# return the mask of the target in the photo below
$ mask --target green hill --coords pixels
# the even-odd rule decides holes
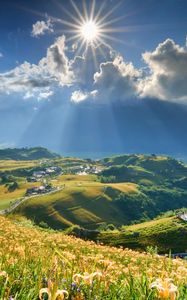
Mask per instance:
[[[99,240],[106,244],[114,246],[121,246],[139,250],[146,250],[148,247],[154,249],[156,246],[159,253],[169,253],[170,249],[174,253],[178,253],[187,251],[187,222],[181,220],[177,217],[168,217],[139,224],[130,226],[123,226],[121,231],[114,231],[102,232],[98,237]]]
[[[129,225],[150,220],[167,211],[181,208],[187,206],[187,191],[186,187],[187,177],[187,167],[181,162],[169,157],[164,156],[146,155],[125,155],[102,159],[97,161],[87,159],[65,158],[55,158],[41,164],[37,160],[31,161],[11,161],[5,160],[0,162],[0,197],[0,208],[4,209],[8,207],[10,202],[24,196],[26,189],[36,185],[37,183],[26,182],[26,177],[31,176],[34,171],[40,171],[49,167],[60,166],[62,171],[63,175],[52,177],[48,176],[48,179],[56,189],[61,188],[53,193],[45,195],[37,195],[27,200],[16,208],[14,213],[25,216],[33,221],[37,224],[44,221],[50,227],[56,229],[63,229],[73,225],[77,225],[89,229],[96,229],[104,224],[113,224],[118,227],[125,225]],[[13,191],[8,188],[16,181],[19,186]],[[93,174],[94,170],[99,170],[99,173]],[[41,180],[37,185],[43,184]]]
[[[48,159],[50,159],[60,157],[60,156],[52,152],[45,148],[41,147],[36,147],[32,148],[14,148],[0,149],[0,160],[25,160],[23,161],[29,160]]]
[[[65,187],[61,190],[48,195],[38,196],[31,198],[17,208],[16,213],[27,217],[34,220],[38,224],[42,221],[46,222],[51,227],[55,229],[62,229],[74,225],[79,225],[86,228],[93,229],[97,228],[101,223],[112,223],[119,226],[129,221],[128,211],[122,211],[118,205],[113,201],[113,197],[122,194],[133,197],[139,193],[135,184],[130,183],[112,184],[105,185],[95,180],[95,176],[61,176],[57,184]]]
[[[123,155],[121,156],[115,156],[110,158],[106,158],[100,161],[106,168],[101,174],[105,177],[114,176],[115,180],[119,182],[119,181],[123,181],[127,179],[133,182],[137,182],[137,181],[141,183],[141,180],[148,180],[156,184],[162,184],[163,182],[168,183],[172,183],[173,180],[181,179],[182,176],[187,177],[187,167],[181,162],[177,160],[170,157],[165,156],[147,155]]]

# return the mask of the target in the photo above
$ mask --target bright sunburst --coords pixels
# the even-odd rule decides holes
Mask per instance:
[[[97,25],[94,21],[90,21],[86,22],[81,26],[80,31],[82,36],[85,40],[86,42],[90,42],[90,43],[94,41],[99,35],[99,29]]]
[[[106,1],[102,1],[102,3],[97,7],[95,0],[93,0],[91,6],[87,7],[87,1],[83,0],[82,6],[78,6],[73,0],[70,0],[72,7],[72,13],[63,6],[60,8],[68,15],[68,20],[55,20],[67,27],[62,30],[68,34],[67,42],[77,43],[78,45],[77,52],[78,54],[86,48],[90,46],[95,57],[95,48],[99,48],[102,53],[102,49],[101,45],[106,45],[104,46],[110,47],[110,41],[120,41],[113,37],[111,33],[123,31],[123,29],[115,27],[114,24],[126,16],[124,16],[117,18],[112,18],[112,13],[116,10],[120,3],[119,3],[111,9],[107,11]]]

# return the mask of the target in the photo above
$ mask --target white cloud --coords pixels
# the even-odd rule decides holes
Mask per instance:
[[[77,90],[73,92],[71,96],[71,101],[77,103],[79,103],[86,100],[87,99],[95,98],[97,94],[97,90],[94,90],[90,92],[84,92],[80,90]]]
[[[141,76],[141,72],[134,67],[132,63],[126,63],[120,55],[115,56],[113,61],[106,62],[100,65],[100,71],[94,74],[94,78],[95,86],[98,90],[98,95],[102,100],[107,101],[114,101],[121,100],[123,101],[130,98],[137,96],[138,88],[138,80]]]
[[[80,56],[75,56],[73,60],[71,62],[71,67],[73,71],[74,75],[74,82],[79,85],[80,89],[91,89],[93,84],[94,73],[98,70],[98,66],[102,63],[107,61],[111,59],[111,52],[109,48],[103,45],[98,48],[94,48],[95,58],[93,54],[93,49],[89,46],[84,53]],[[96,60],[97,62],[97,67],[96,64]]]
[[[40,92],[38,96],[38,100],[47,99],[51,97],[54,93],[54,92],[48,89],[49,90],[43,91],[45,92]]]
[[[53,23],[52,25],[51,19],[48,18],[47,21],[37,21],[34,25],[33,23],[31,35],[34,37],[39,37],[37,36],[43,35],[48,32],[49,33],[54,32],[53,27]]]
[[[9,71],[4,73],[0,73],[0,93],[4,93],[8,94],[17,92],[22,93],[25,99],[31,98],[33,94],[37,98],[37,95],[41,94],[43,96],[38,96],[44,98],[46,94],[46,89],[55,85],[65,86],[65,85],[69,86],[72,82],[73,78],[73,74],[70,68],[70,64],[68,59],[65,53],[65,37],[61,36],[47,49],[47,53],[45,57],[40,60],[38,64],[30,64],[29,62],[25,62],[13,69]]]
[[[41,100],[45,100],[51,97],[54,93],[48,86],[47,88],[43,88],[42,91],[36,90],[38,91],[30,91],[26,92],[26,93],[23,98],[23,99],[28,100],[26,99],[34,98],[40,101]]]
[[[0,54],[0,58],[3,58],[3,55],[1,51]]]
[[[105,49],[106,59],[97,54],[98,64],[98,68],[95,67],[93,57],[90,48],[81,56],[75,56],[70,60],[65,52],[67,51],[65,36],[63,35],[56,39],[54,43],[47,48],[46,55],[36,64],[25,62],[8,72],[0,73],[0,94],[20,93],[24,99],[34,98],[39,100],[48,98],[53,95],[54,88],[59,87],[67,87],[74,86],[74,91],[71,96],[71,101],[77,103],[92,99],[98,102],[117,101],[125,101],[134,98],[152,98],[170,101],[187,101],[187,49],[178,45],[172,40],[168,39],[161,43],[151,52],[145,52],[142,56],[145,63],[145,67],[141,69],[137,69],[131,62],[126,62],[123,57],[110,49]]]
[[[47,49],[47,53],[46,57],[42,59],[39,63],[39,65],[44,71],[49,73],[53,78],[55,80],[61,85],[71,85],[73,80],[73,73],[71,70],[71,68],[69,60],[65,53],[66,48],[65,43],[65,36],[63,35],[58,38],[57,38],[56,42]]]
[[[153,97],[159,99],[171,101],[187,101],[187,51],[185,48],[181,47],[175,43],[172,39],[168,39],[159,44],[156,49],[152,52],[146,52],[142,55],[145,62],[148,66],[150,71],[148,75],[140,83],[139,89],[141,97]]]

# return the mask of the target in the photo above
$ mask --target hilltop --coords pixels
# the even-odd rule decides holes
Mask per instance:
[[[35,147],[33,148],[12,148],[0,149],[0,160],[33,160],[46,159],[50,159],[60,157],[60,156],[55,153],[52,152],[45,148],[41,147]]]

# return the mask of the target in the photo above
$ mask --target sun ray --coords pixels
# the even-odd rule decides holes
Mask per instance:
[[[106,4],[106,0],[104,0],[101,5],[99,9],[94,18],[94,21],[97,22],[98,22],[98,21],[103,10]]]
[[[90,17],[91,20],[94,20],[95,8],[95,0],[93,0],[91,8]]]
[[[105,40],[100,37],[98,37],[98,41],[103,45],[107,47],[112,50],[112,48]]]
[[[106,60],[107,60],[107,59],[106,55],[101,46],[103,44],[99,44],[97,48],[99,51],[102,57]]]
[[[104,13],[103,17],[101,17],[98,21],[98,23],[99,25],[103,23],[105,19],[106,20],[116,9],[117,11],[117,9],[121,4],[122,3],[120,0],[120,2],[105,14]]]
[[[72,12],[71,14],[65,7],[66,6],[63,6],[58,2],[55,0],[55,3],[57,3],[58,7],[68,15],[77,25],[78,26],[80,26],[82,21],[82,20],[79,19],[74,16]],[[71,24],[74,25],[70,22],[69,21],[71,27]]]
[[[82,50],[84,46],[84,40],[82,40],[76,52],[75,51],[75,56],[76,56],[80,55]]]
[[[60,24],[68,26],[70,28],[74,28],[78,30],[78,29],[80,25],[76,24],[71,24],[73,23],[66,20],[58,19],[60,18],[51,17],[51,20],[56,23],[60,23]]]
[[[127,32],[129,27],[128,26],[122,27],[116,27],[112,25],[129,16],[129,14],[125,14],[121,16],[113,18],[111,16],[114,11],[123,3],[120,1],[110,9],[111,10],[106,11],[106,0],[102,1],[101,5],[100,5],[98,11],[96,8],[96,0],[93,0],[89,6],[86,0],[82,0],[82,9],[74,0],[70,0],[70,2],[74,11],[72,13],[65,8],[60,5],[60,7],[65,13],[69,19],[69,20],[65,18],[61,19],[53,18],[53,22],[61,23],[64,27],[62,33],[68,33],[67,42],[75,41],[79,44],[78,51],[82,51],[82,50],[85,45],[85,52],[89,45],[92,49],[94,54],[93,56],[95,60],[97,59],[95,56],[95,50],[98,46],[100,52],[102,52],[100,45],[104,45],[111,49],[111,46],[109,45],[109,41],[118,42],[125,44],[124,42],[119,39],[115,37],[113,33]],[[131,29],[134,27],[130,27]]]
[[[74,9],[81,21],[82,22],[84,22],[84,18],[79,10],[77,6],[73,0],[70,0],[72,5]]]
[[[86,22],[90,21],[89,20],[89,18],[87,10],[86,1],[85,0],[81,0],[83,1],[83,9]]]
[[[101,28],[105,28],[109,25],[116,23],[129,17],[129,14],[128,14],[126,15],[125,15],[112,19],[111,20],[104,23],[104,21],[100,26]]]
[[[104,38],[102,39],[106,39],[110,41],[119,42],[119,43],[127,45],[126,42],[120,39],[116,38],[112,36],[107,35],[107,34],[102,33],[99,35],[102,35],[100,36]]]
[[[99,69],[98,68],[98,64],[99,66],[97,59],[96,52],[95,54],[95,49],[94,45],[91,45],[92,55],[93,55],[94,63],[95,70]]]
[[[66,41],[68,42],[72,41],[77,40],[81,37],[80,36],[78,33],[77,35],[73,35],[73,36],[67,38]]]

